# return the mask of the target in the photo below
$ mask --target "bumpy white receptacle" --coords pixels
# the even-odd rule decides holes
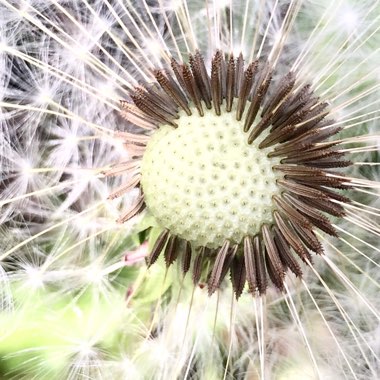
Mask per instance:
[[[177,121],[178,127],[162,126],[156,131],[149,142],[142,161],[142,178],[141,182],[147,207],[162,227],[169,229],[171,233],[191,242],[196,246],[204,246],[215,248],[222,245],[225,239],[229,239],[233,242],[239,242],[248,234],[252,236],[258,232],[262,223],[271,223],[273,206],[272,196],[280,193],[276,182],[277,176],[271,168],[278,160],[267,157],[268,150],[258,148],[259,139],[249,146],[247,142],[247,134],[243,132],[243,124],[236,120],[234,111],[217,116],[212,110],[206,110],[204,117],[199,116],[195,108],[191,117],[181,112]]]

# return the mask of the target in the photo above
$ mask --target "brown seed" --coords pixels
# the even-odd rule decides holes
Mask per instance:
[[[159,256],[163,250],[168,240],[168,239],[170,232],[168,229],[164,229],[157,239],[155,244],[150,254],[148,261],[148,267],[149,267],[156,262]]]

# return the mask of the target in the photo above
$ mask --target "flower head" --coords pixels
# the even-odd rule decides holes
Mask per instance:
[[[335,237],[338,233],[324,213],[340,217],[345,215],[343,204],[350,200],[334,190],[350,188],[350,181],[334,169],[350,166],[351,162],[343,159],[344,153],[336,148],[338,142],[327,140],[342,130],[328,117],[328,103],[316,96],[310,83],[303,84],[297,73],[290,71],[284,75],[282,66],[276,73],[275,62],[258,59],[245,65],[242,53],[235,61],[232,54],[227,58],[218,50],[211,61],[211,73],[207,72],[202,55],[198,52],[189,56],[190,66],[171,59],[171,70],[158,69],[153,72],[158,83],[136,87],[130,94],[131,102],[122,102],[125,117],[139,128],[134,134],[126,134],[126,144],[132,144],[131,160],[121,165],[129,175],[131,181],[116,193],[118,197],[134,186],[141,186],[141,193],[135,204],[120,221],[125,221],[147,206],[163,230],[151,254],[151,265],[164,250],[167,265],[171,265],[182,251],[184,255],[191,255],[191,247],[197,251],[193,266],[193,280],[197,284],[205,267],[209,267],[208,286],[210,295],[219,287],[224,276],[230,271],[235,293],[239,298],[247,278],[251,293],[265,294],[268,275],[276,287],[284,291],[284,273],[288,269],[301,278],[302,270],[294,254],[307,264],[313,262],[309,250],[321,254],[324,250],[313,229],[317,228]],[[114,173],[116,166],[109,173]]]

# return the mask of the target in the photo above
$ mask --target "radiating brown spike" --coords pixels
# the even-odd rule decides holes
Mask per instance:
[[[149,100],[158,107],[167,112],[175,118],[179,119],[178,112],[178,105],[172,101],[171,97],[164,92],[161,87],[156,83],[150,85],[146,85],[144,88],[146,95],[147,100]]]
[[[136,87],[132,93],[131,91],[131,97],[135,104],[141,109],[143,108],[136,102],[138,102],[143,105],[153,113],[161,116],[161,117],[169,120],[177,117],[177,106],[171,102],[166,95],[166,94],[161,91],[157,91],[153,87],[149,89],[148,88]],[[165,96],[165,100],[161,99],[164,94]]]
[[[340,189],[349,189],[352,187],[351,186],[347,184],[342,184],[346,182],[346,179],[343,178],[333,177],[325,175],[320,175],[322,176],[307,177],[303,177],[289,176],[287,177],[291,179],[295,182],[306,185],[310,186],[326,186],[331,188]]]
[[[324,140],[328,139],[328,138],[337,134],[344,129],[342,128],[344,127],[330,127],[329,125],[333,124],[335,122],[332,120],[327,120],[320,124],[318,129],[316,133],[311,137],[310,136],[310,141],[314,143],[317,143]]]
[[[309,108],[309,112],[302,122],[299,122],[297,130],[298,134],[293,136],[296,137],[299,135],[303,134],[310,130],[314,128],[328,115],[329,111],[327,110],[328,104],[329,103],[323,102],[319,103],[318,102],[315,106],[310,109]]]
[[[221,64],[223,57],[218,50],[212,60],[211,71],[211,91],[213,104],[216,114],[219,115],[221,114],[220,106],[222,102],[222,73],[222,69]]]
[[[283,194],[283,198],[290,204],[295,208],[306,217],[311,217],[315,219],[321,220],[324,223],[329,223],[329,221],[327,217],[322,214],[295,197],[288,194]],[[300,223],[296,220],[297,223],[303,225]]]
[[[190,116],[191,112],[186,99],[182,92],[176,84],[167,77],[164,74],[161,70],[154,70],[154,74],[157,81],[169,97],[179,106],[185,111],[188,116]]]
[[[185,88],[189,96],[195,105],[197,109],[200,116],[204,116],[204,113],[201,102],[201,96],[200,94],[194,78],[190,69],[187,65],[183,65],[182,68],[182,75]]]
[[[303,164],[307,165],[308,162],[313,162],[320,159],[326,158],[330,158],[337,159],[345,155],[344,154],[343,152],[342,152],[329,149],[313,150],[309,149],[308,151],[301,153],[297,155],[296,153],[294,158],[286,158],[282,160],[283,163],[290,164]]]
[[[241,84],[239,95],[237,108],[236,115],[236,120],[241,120],[242,114],[243,114],[248,97],[251,91],[254,78],[255,74],[257,73],[258,61],[253,61],[255,62],[250,63],[244,73]]]
[[[302,165],[291,165],[282,164],[278,165],[273,165],[273,169],[282,171],[285,175],[285,179],[292,178],[309,178],[326,176],[329,174],[336,174],[336,173],[325,171],[321,169]]]
[[[137,175],[133,177],[125,184],[124,184],[115,190],[106,198],[111,200],[119,197],[130,191],[132,189],[138,186],[139,186],[141,175]]]
[[[170,237],[165,249],[164,255],[166,266],[169,267],[177,258],[179,252],[178,247],[178,238],[174,235]]]
[[[334,199],[340,202],[346,203],[350,203],[351,201],[351,199],[341,194],[336,193],[336,192],[329,189],[328,188],[314,185],[309,185],[309,188],[312,188],[317,190],[323,192],[325,197],[327,197],[327,199]]]
[[[195,81],[199,89],[200,94],[205,103],[207,108],[210,109],[211,107],[211,96],[209,79],[207,73],[204,63],[203,59],[199,52],[194,55],[189,55],[190,64]]]
[[[226,111],[229,112],[231,111],[234,97],[235,83],[235,61],[233,55],[234,54],[231,54],[228,62],[227,69],[227,74],[226,95]]]
[[[257,280],[256,271],[257,263],[256,265],[252,239],[249,235],[244,238],[244,258],[246,275],[249,289],[252,294],[255,294],[257,287]]]
[[[302,105],[303,104],[305,104],[305,100],[307,100],[307,104],[311,99],[318,99],[315,95],[313,91],[310,83],[306,84],[302,87],[298,89],[298,90],[294,95],[294,97],[292,101],[292,106],[290,109],[291,113],[299,109]],[[317,101],[318,102],[314,104],[316,104],[319,102]]]
[[[124,223],[126,222],[144,210],[146,206],[144,201],[144,197],[142,195],[131,208],[123,215],[116,221],[119,223]]]
[[[222,90],[220,96],[220,103],[221,105],[223,103],[223,99],[226,98],[226,92],[227,74],[227,67],[226,62],[224,58],[224,52],[223,54],[220,50],[221,62],[221,78]]]
[[[278,274],[273,266],[273,264],[270,259],[267,249],[264,246],[265,257],[266,267],[268,275],[270,279],[273,284],[278,290],[283,291],[284,289],[284,280],[279,277]]]
[[[234,93],[235,91],[235,97],[239,97],[238,96],[240,92],[241,82],[243,77],[244,69],[244,61],[242,53],[240,53],[239,56],[236,61],[235,82],[235,88]]]
[[[207,93],[208,98],[211,100],[211,88],[210,79],[207,72],[204,62],[203,57],[199,51],[197,50],[195,54],[195,59],[198,64],[199,70],[200,70],[203,81],[206,87]]]
[[[332,203],[331,201],[319,199],[313,199],[309,198],[299,197],[304,203],[319,210],[327,213],[334,216],[339,217],[344,217],[346,214],[344,207],[341,205],[336,203]]]
[[[264,130],[270,126],[272,117],[270,114],[266,114],[257,125],[253,128],[248,137],[248,144],[252,144],[252,143]]]
[[[299,264],[291,252],[288,244],[284,238],[279,231],[277,227],[273,227],[274,240],[278,250],[280,258],[285,268],[289,268],[297,277],[302,277],[302,272],[301,268]]]
[[[327,139],[332,136],[340,132],[342,128],[338,127],[334,128],[328,126],[334,122],[330,120],[326,120],[316,124],[316,126],[306,131],[300,131],[299,126],[293,132],[289,134],[289,137],[285,143],[281,147],[282,149],[288,146],[288,145],[299,146],[299,144],[314,144]]]
[[[231,280],[237,301],[240,297],[243,291],[246,280],[246,274],[245,261],[243,256],[241,255],[235,255],[232,260],[231,271]]]
[[[137,108],[134,104],[122,105],[122,109],[121,116],[126,120],[138,127],[142,129],[150,131],[156,129],[159,124],[157,120],[150,117]]]
[[[323,249],[322,245],[317,237],[313,231],[311,230],[306,229],[296,223],[296,222],[292,221],[291,224],[294,230],[305,245],[306,246],[314,252],[318,254],[323,254]]]
[[[293,140],[289,140],[285,141],[279,145],[275,146],[273,150],[267,155],[271,157],[282,156],[280,155],[285,156],[294,152],[300,152],[305,151],[314,145],[313,144],[313,143],[303,139],[300,137]],[[309,133],[314,134],[315,132],[316,131],[312,131]]]
[[[126,173],[133,176],[133,172],[136,172],[136,169],[139,169],[141,164],[139,160],[130,159],[130,160],[123,162],[114,164],[108,169],[101,173],[107,177],[110,176],[116,176],[121,175]]]
[[[190,242],[186,241],[185,242],[185,247],[183,255],[182,268],[184,275],[188,272],[190,268],[191,260],[192,250]]]
[[[277,183],[284,188],[290,192],[295,194],[309,198],[322,199],[328,199],[329,197],[327,193],[323,190],[312,187],[299,184],[286,180],[278,180]]]
[[[340,168],[347,167],[353,165],[353,162],[349,160],[344,160],[340,161],[333,158],[328,158],[324,159],[320,159],[316,161],[310,161],[304,164],[306,165],[315,167],[328,169],[333,168]]]
[[[300,239],[288,225],[277,210],[273,214],[279,231],[288,243],[301,259],[305,262],[308,261],[305,259],[311,259],[310,255]]]
[[[148,267],[155,263],[159,256],[163,250],[168,240],[169,234],[169,229],[164,229],[166,230],[162,231],[155,243],[155,244],[150,254],[148,261]]]
[[[290,165],[281,164],[277,165],[274,165],[273,168],[274,170],[278,170],[282,171],[285,175],[286,176],[290,175],[307,176],[307,177],[317,175],[321,175],[325,172],[320,169],[311,167],[310,167],[299,165]]]
[[[277,248],[274,241],[273,236],[269,228],[269,226],[264,224],[261,229],[263,237],[265,247],[266,251],[266,257],[267,269],[272,281],[278,289],[283,290],[283,284],[285,273]]]
[[[263,117],[266,113],[270,112],[277,107],[280,102],[290,93],[294,86],[295,82],[295,72],[289,72],[280,82],[278,87],[273,91],[273,95],[269,98],[263,108],[261,115]]]
[[[131,97],[134,103],[138,108],[149,116],[155,119],[160,123],[169,124],[175,127],[176,127],[176,124],[171,120],[173,119],[165,115],[161,112],[155,107],[146,100],[142,94],[136,93],[132,93]]]
[[[289,162],[284,162],[287,160],[286,156],[295,153],[296,154],[301,151],[307,151],[314,146],[313,145],[312,143],[298,143],[300,144],[289,145],[285,146],[285,144],[279,148],[276,148],[270,152],[269,152],[268,156],[271,157],[276,157],[285,156],[281,161],[282,164],[293,164]],[[318,167],[310,164],[312,162],[316,162],[314,161],[298,162],[299,161],[296,162],[297,166],[301,166],[314,167],[312,168],[318,169]]]
[[[178,63],[174,58],[171,58],[171,66],[177,80],[181,87],[184,89],[186,88],[185,83],[183,77],[183,64]]]
[[[319,218],[318,219],[310,217],[310,221],[318,228],[328,234],[335,237],[338,237],[338,233],[337,231],[332,225],[329,221],[321,220],[323,219]]]
[[[208,283],[208,291],[209,295],[212,295],[216,290],[219,286],[221,279],[224,264],[227,257],[228,252],[230,244],[230,243],[227,239],[223,244],[216,256],[214,265],[212,269]]]
[[[301,122],[306,118],[310,111],[311,110],[307,107],[307,103],[306,105],[296,112],[291,114],[281,122],[280,122],[274,118],[272,120],[273,128],[272,126],[271,131],[289,125],[296,125]],[[298,135],[299,133],[299,129],[295,129],[292,133],[291,135]]]
[[[272,132],[259,144],[259,148],[261,149],[266,148],[273,145],[277,143],[281,143],[285,141],[290,133],[295,129],[295,125],[289,125],[285,127],[280,129],[277,129]]]
[[[273,199],[276,204],[278,207],[280,212],[282,212],[287,218],[291,220],[293,219],[297,220],[298,223],[306,228],[312,229],[312,225],[308,219],[303,215],[295,208],[294,208],[290,202],[288,202],[284,201],[283,197],[278,196],[274,196]]]
[[[258,294],[261,295],[265,294],[268,285],[266,272],[264,256],[263,251],[263,247],[261,239],[258,235],[254,237],[253,244],[253,249],[255,258],[256,266],[257,286]]]
[[[203,261],[205,254],[205,247],[201,247],[197,255],[194,260],[193,267],[192,278],[194,285],[197,285],[200,279],[202,272],[202,267]]]
[[[262,83],[258,83],[256,89],[254,85],[252,96],[251,103],[245,118],[244,127],[244,132],[248,132],[254,121],[256,117],[262,102],[263,101],[269,86],[271,80],[271,76],[267,77]],[[256,130],[257,135],[256,137],[254,133],[250,138],[252,142],[261,132],[258,130]],[[271,117],[271,113],[267,113],[264,115],[268,121]],[[257,81],[260,82],[261,78]],[[258,77],[258,75],[255,76]]]
[[[297,138],[293,139],[290,135],[283,141],[279,145],[275,146],[271,153],[271,157],[277,156],[291,154],[296,152],[305,151],[313,146],[312,138],[317,132],[317,130],[312,130],[303,135],[302,135]],[[290,133],[291,133],[298,127],[294,126],[294,127]]]
[[[246,114],[244,124],[244,132],[248,132],[256,117],[260,107],[260,101],[261,101],[260,97],[256,94],[253,98],[251,103]]]
[[[305,116],[309,114],[311,107],[315,105],[319,101],[315,98],[312,98],[309,92],[310,85],[306,85],[297,93],[292,96],[287,97],[285,101],[282,104],[277,110],[273,118],[273,125],[272,129],[276,129],[282,126],[280,125],[296,123],[303,121]]]
[[[232,261],[235,256],[239,246],[238,244],[234,244],[232,247],[230,246],[229,250],[228,250],[226,259],[224,262],[223,268],[218,287],[219,287],[222,281],[223,280],[230,269],[231,267]]]

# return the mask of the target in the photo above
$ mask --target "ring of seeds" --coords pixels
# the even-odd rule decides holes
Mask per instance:
[[[135,203],[118,221],[125,222],[147,208],[163,229],[149,256],[149,265],[153,264],[162,252],[168,267],[180,256],[182,269],[185,274],[191,269],[194,284],[207,281],[209,294],[215,292],[229,271],[236,298],[240,296],[246,283],[251,293],[262,296],[266,291],[269,278],[276,288],[283,291],[285,274],[288,269],[298,277],[302,276],[301,262],[312,265],[311,252],[322,254],[324,250],[314,230],[318,229],[335,237],[337,233],[328,216],[341,217],[345,215],[343,204],[350,200],[338,191],[349,188],[351,184],[338,170],[351,164],[336,147],[337,143],[329,139],[340,131],[328,117],[328,103],[315,94],[310,84],[301,82],[296,73],[291,71],[284,75],[277,74],[268,61],[261,59],[245,64],[242,54],[236,58],[218,51],[214,54],[208,74],[201,52],[189,55],[189,65],[171,59],[171,68],[154,70],[156,83],[144,84],[131,91],[130,98],[121,102],[125,119],[137,127],[137,132],[118,132],[125,140],[131,159],[111,168],[105,175],[128,174],[129,181],[111,194],[110,198],[121,196],[133,188],[139,188],[140,194]]]

